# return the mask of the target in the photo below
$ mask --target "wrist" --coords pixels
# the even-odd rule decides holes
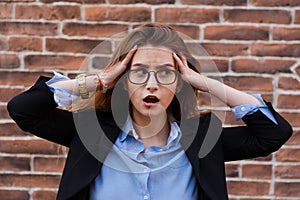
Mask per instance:
[[[76,77],[77,83],[78,91],[82,99],[88,99],[89,97],[89,92],[87,88],[87,82],[86,75],[84,74],[80,74]]]

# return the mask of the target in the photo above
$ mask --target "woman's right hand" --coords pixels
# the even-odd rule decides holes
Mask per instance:
[[[127,65],[132,58],[137,49],[137,47],[136,47],[129,51],[129,52],[123,60],[104,70],[98,74],[104,84],[106,85],[107,89],[113,88],[117,82],[117,78],[126,70],[127,66]],[[71,79],[69,80],[65,80],[56,82],[51,84],[51,86],[53,86],[63,88],[68,90],[77,95],[79,94],[77,79]],[[90,75],[86,77],[86,85],[87,89],[89,92],[96,91],[97,85],[94,80],[98,78],[96,74],[94,75]]]
[[[113,88],[118,80],[117,79],[126,69],[127,68],[127,64],[129,63],[137,49],[137,46],[136,46],[131,50],[130,50],[126,56],[122,61],[118,62],[111,67],[107,68],[106,68],[100,73],[100,77],[102,81],[107,87],[109,89]]]

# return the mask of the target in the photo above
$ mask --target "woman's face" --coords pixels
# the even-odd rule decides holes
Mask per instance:
[[[166,110],[172,101],[177,85],[177,72],[174,73],[175,69],[175,64],[171,50],[165,47],[156,47],[146,46],[138,48],[133,57],[130,68],[131,71],[127,80],[127,87],[130,99],[133,107],[132,112],[133,118],[136,123],[140,125],[147,125],[151,120],[151,118],[158,117],[166,114]],[[158,82],[159,81],[166,84],[162,84]],[[147,73],[151,70],[150,74]],[[149,76],[148,81],[146,78]],[[155,71],[157,79],[155,77]]]

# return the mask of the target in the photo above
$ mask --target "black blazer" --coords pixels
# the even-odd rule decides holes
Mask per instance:
[[[91,148],[96,148],[102,160],[110,150],[110,146],[108,141],[114,142],[118,136],[120,130],[116,124],[111,113],[97,112],[97,119],[105,133],[106,136],[97,133],[99,128],[88,117],[91,111],[85,111],[73,114],[67,111],[59,109],[53,99],[53,94],[46,85],[45,82],[50,79],[45,77],[40,77],[38,81],[30,89],[15,97],[9,102],[7,107],[11,117],[18,124],[20,128],[44,139],[69,147],[69,151],[58,192],[57,199],[61,200],[70,199],[89,199],[89,186],[100,172],[102,165],[103,164],[90,153],[82,142],[77,132],[76,123],[81,123],[80,127],[85,127],[87,135],[91,132],[96,132],[97,138],[90,140]],[[246,159],[261,156],[265,156],[279,149],[290,137],[292,133],[292,129],[288,122],[281,117],[272,107],[268,102],[267,104],[279,125],[275,124],[259,111],[244,117],[243,120],[248,126],[232,127],[223,128],[220,136],[210,152],[204,158],[199,158],[199,151],[207,132],[220,128],[222,124],[214,114],[207,114],[199,119],[193,118],[188,121],[186,125],[181,142],[184,146],[191,136],[193,137],[192,143],[185,146],[185,151],[188,158],[192,165],[194,174],[197,180],[199,193],[199,199],[208,199],[219,200],[228,199],[225,177],[225,171],[224,162],[227,161]],[[200,123],[197,132],[189,129],[189,124]],[[214,126],[209,128],[210,120],[214,120]]]

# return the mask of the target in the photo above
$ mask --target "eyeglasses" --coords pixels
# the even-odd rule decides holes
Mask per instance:
[[[149,80],[150,76],[150,73],[153,73],[156,80],[158,84],[168,85],[173,83],[176,81],[178,74],[178,72],[174,70],[166,69],[161,69],[157,71],[147,71],[146,69],[142,68],[141,69],[129,70],[128,73],[128,78],[131,83],[140,85],[145,83]]]

